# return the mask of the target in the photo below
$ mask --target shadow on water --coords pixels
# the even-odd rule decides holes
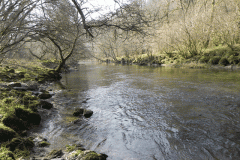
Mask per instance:
[[[57,112],[45,125],[39,134],[47,137],[51,144],[50,149],[60,148],[67,144],[76,143],[81,143],[87,148],[108,154],[110,159],[116,160],[125,159],[138,160],[173,159],[239,159],[240,155],[240,127],[239,123],[240,117],[240,73],[236,72],[222,72],[206,70],[184,69],[179,69],[160,67],[159,68],[139,66],[105,65],[87,64],[79,66],[79,71],[69,73],[64,75],[60,87],[63,90],[57,94],[54,101]],[[76,121],[72,114],[76,107],[89,108],[95,112],[91,118],[81,118]]]

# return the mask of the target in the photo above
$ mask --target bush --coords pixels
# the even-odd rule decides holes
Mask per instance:
[[[224,65],[225,66],[229,64],[229,62],[227,58],[225,57],[224,57],[220,59],[219,63],[220,65]]]
[[[234,64],[238,64],[240,60],[239,57],[231,55],[228,59],[229,63]]]
[[[209,63],[213,65],[214,65],[218,64],[221,58],[220,56],[215,56],[211,58],[210,57]]]
[[[199,62],[203,63],[207,63],[209,61],[210,57],[208,56],[202,56],[199,60]]]

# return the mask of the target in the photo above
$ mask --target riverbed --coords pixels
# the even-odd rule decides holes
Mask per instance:
[[[81,62],[77,69],[79,70],[64,74],[60,83],[55,83],[50,86],[56,93],[54,97],[50,100],[54,105],[54,110],[35,132],[48,139],[51,144],[47,150],[63,148],[68,144],[81,144],[86,148],[101,153],[107,154],[109,160],[169,160],[192,159],[196,160],[209,159],[223,159],[227,160],[240,159],[240,72],[222,70],[192,69],[184,69],[178,68],[112,64],[99,64],[87,62]],[[80,117],[77,120],[72,114],[74,110],[79,107],[89,109],[94,112],[92,117],[88,118]]]

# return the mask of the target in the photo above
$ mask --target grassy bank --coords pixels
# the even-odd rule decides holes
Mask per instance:
[[[39,97],[32,95],[32,92],[20,87],[22,83],[29,86],[35,83],[43,83],[49,81],[57,80],[61,78],[54,70],[44,67],[40,63],[36,62],[18,62],[17,64],[15,60],[9,60],[9,61],[1,65],[0,70],[0,147],[0,159],[8,160],[13,159],[17,159],[21,157],[28,157],[31,149],[34,145],[33,138],[31,137],[27,137],[27,130],[28,130],[40,124],[41,118],[37,111],[37,109],[41,104],[39,100]]]
[[[214,65],[226,66],[233,65],[240,66],[240,45],[235,45],[231,48],[228,46],[218,46],[206,49],[204,49],[193,54],[193,53],[186,52],[184,53],[177,51],[170,52],[166,53],[156,54],[144,54],[126,57],[126,56],[119,57],[118,56],[116,61],[114,62],[123,63],[143,65],[164,65],[175,64],[172,66],[178,67],[199,68],[208,68]]]

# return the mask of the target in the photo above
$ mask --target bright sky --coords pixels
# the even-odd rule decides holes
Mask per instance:
[[[97,9],[98,8],[102,9],[97,13],[91,14],[92,19],[93,18],[96,18],[100,16],[101,14],[108,13],[106,12],[117,10],[115,9],[119,8],[119,5],[118,4],[113,1],[115,0],[87,0],[85,4],[81,6],[83,8],[81,9],[88,8],[93,9],[93,8]],[[127,2],[127,0],[120,0],[120,3]]]

